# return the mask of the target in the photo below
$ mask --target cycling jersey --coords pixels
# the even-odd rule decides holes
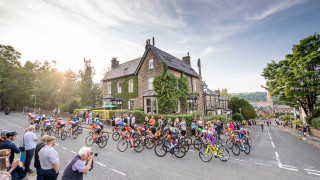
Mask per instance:
[[[44,128],[48,123],[50,126],[50,121],[46,119],[45,121],[44,119],[44,125],[43,123]]]
[[[239,139],[244,139],[245,138],[245,134],[243,132],[239,131],[238,134],[239,132]]]
[[[209,144],[214,145],[216,142],[216,140],[214,136],[210,134],[207,134],[204,138],[205,140],[209,140],[212,142]]]

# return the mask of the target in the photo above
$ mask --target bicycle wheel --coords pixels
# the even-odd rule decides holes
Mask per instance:
[[[36,127],[36,132],[39,132],[40,128],[40,125],[37,124]]]
[[[184,141],[181,142],[181,145],[183,145],[188,153],[189,147],[189,146],[188,142],[184,140]]]
[[[74,131],[72,136],[75,140],[78,136],[78,132],[76,131]]]
[[[244,143],[244,152],[247,154],[251,153],[250,152],[250,146],[246,143]]]
[[[120,140],[117,145],[117,147],[120,152],[124,152],[128,147],[128,142],[125,140]]]
[[[229,137],[226,141],[226,145],[230,150],[232,147],[233,143],[230,139]]]
[[[185,143],[186,141],[188,145],[191,146],[192,144],[192,139],[189,137],[185,137],[184,139]]]
[[[81,134],[83,130],[82,127],[83,126],[78,126],[77,130],[79,135],[80,134]]]
[[[211,150],[208,149],[208,152],[205,151],[207,151],[207,147],[202,147],[199,151],[199,156],[202,161],[207,162],[211,161],[211,160],[213,156],[213,152],[212,154]]]
[[[104,136],[108,141],[109,139],[109,133],[108,132],[104,132]]]
[[[64,140],[65,140],[68,134],[67,135],[67,131],[63,131],[61,134],[61,139]]]
[[[200,150],[201,142],[201,140],[199,139],[195,139],[194,144],[195,149]]]
[[[57,139],[59,135],[59,130],[56,130],[54,133],[54,135]]]
[[[44,130],[42,130],[41,133],[41,137],[45,136],[44,135]]]
[[[238,144],[236,143],[237,144],[233,144],[232,149],[233,154],[236,156],[238,156],[240,153],[240,148]]]
[[[252,141],[250,137],[247,141],[248,145],[251,146],[252,146]]]
[[[92,146],[93,142],[94,142],[94,138],[90,135],[86,138],[86,145],[88,146]]]
[[[145,145],[147,149],[152,149],[155,145],[154,139],[147,138],[146,140],[145,138]]]
[[[173,148],[173,152],[174,154],[177,158],[181,158],[184,157],[187,151],[185,147],[183,145],[179,144],[177,145]]]
[[[114,141],[118,141],[120,137],[120,133],[118,132],[114,132],[112,136],[112,137]]]
[[[142,152],[144,149],[144,145],[140,140],[136,140],[133,142],[134,146],[134,150],[137,152]]]
[[[101,136],[103,137],[100,137],[100,142],[98,144],[99,147],[102,148],[106,146],[107,144],[107,140],[105,136]]]
[[[156,155],[160,157],[161,157],[165,156],[167,152],[167,148],[162,144],[164,143],[159,143],[155,146],[154,150]]]
[[[218,152],[218,157],[221,161],[225,162],[229,160],[230,156],[228,149],[221,145],[222,146],[218,147],[218,151],[217,154]]]

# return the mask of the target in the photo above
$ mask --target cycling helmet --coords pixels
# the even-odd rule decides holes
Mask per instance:
[[[202,130],[201,128],[200,128],[198,128],[198,132],[200,132],[201,134]]]
[[[136,124],[132,126],[135,128],[138,126]]]
[[[207,133],[207,130],[203,130],[202,133]]]
[[[6,135],[7,138],[15,135],[18,135],[18,133],[14,131],[12,132],[7,132]]]
[[[127,124],[124,123],[120,123],[120,126],[125,126]]]
[[[243,131],[245,129],[241,128],[240,131]]]
[[[1,132],[1,136],[7,135],[6,134],[10,131],[7,130],[2,130]]]

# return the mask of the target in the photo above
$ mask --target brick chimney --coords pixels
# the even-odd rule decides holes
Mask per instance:
[[[214,91],[216,92],[216,93],[220,95],[220,89]]]
[[[147,48],[150,43],[150,39],[147,39],[146,42],[145,49],[147,49]]]
[[[189,54],[189,53],[188,51],[188,55],[183,57],[182,58],[183,61],[190,66],[191,66],[191,62]]]
[[[111,68],[112,70],[116,68],[119,64],[119,60],[118,62],[114,56],[111,61]]]

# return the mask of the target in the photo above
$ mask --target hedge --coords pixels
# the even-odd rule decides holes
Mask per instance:
[[[92,112],[92,116],[95,117],[97,112],[100,116],[100,118],[104,119],[108,119],[109,117],[109,111],[111,110],[91,110]],[[74,111],[73,115],[74,115],[79,112],[82,111],[88,111],[88,109],[74,109]]]
[[[320,130],[320,116],[319,118],[315,118],[311,120],[311,123],[313,127],[319,130]]]

